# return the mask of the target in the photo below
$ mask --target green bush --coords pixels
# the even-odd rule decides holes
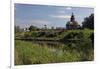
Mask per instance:
[[[38,37],[44,37],[46,33],[44,32],[39,32],[37,36]]]
[[[28,38],[31,37],[31,34],[27,32],[25,33],[24,34],[24,38]]]
[[[68,33],[61,39],[67,41],[69,39],[84,39],[84,35],[83,32],[70,32]]]
[[[38,36],[38,32],[34,32],[34,30],[31,34],[31,35],[33,38]]]
[[[56,37],[57,35],[52,33],[48,33],[47,35],[46,33],[46,37]]]

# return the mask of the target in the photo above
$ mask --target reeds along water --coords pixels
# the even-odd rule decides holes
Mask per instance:
[[[84,61],[92,61],[93,59],[93,46],[92,48],[91,40],[87,40],[71,42],[61,43],[63,42],[53,42],[37,41],[33,42],[35,41],[24,41],[16,40],[15,43],[16,47],[15,45],[15,63],[16,65],[23,64],[38,64],[53,63],[67,62],[71,62]]]

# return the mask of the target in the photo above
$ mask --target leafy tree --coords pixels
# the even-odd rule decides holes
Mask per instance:
[[[44,29],[47,29],[47,25],[44,25]]]
[[[30,32],[31,31],[33,31],[38,29],[38,28],[32,25],[29,27]]]
[[[20,32],[21,30],[19,26],[15,26],[15,32]]]
[[[42,37],[46,35],[46,33],[44,32],[39,32],[37,36],[40,37]]]
[[[83,23],[82,27],[85,28],[94,29],[94,14],[92,14],[88,17],[84,18],[84,22],[83,20],[82,25]]]
[[[89,38],[90,38],[92,42],[92,46],[94,49],[94,33],[92,33]]]

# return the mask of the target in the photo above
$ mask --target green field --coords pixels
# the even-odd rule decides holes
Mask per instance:
[[[56,36],[56,37],[51,37],[54,38],[58,38],[58,37],[61,38],[62,37],[65,43],[66,44],[61,43],[63,44],[55,44],[57,45],[51,44],[45,43],[45,42],[41,44],[35,43],[31,41],[27,41],[15,40],[15,65],[21,65],[34,64],[38,64],[53,63],[67,62],[71,62],[86,61],[92,61],[94,58],[94,49],[91,38],[90,37],[93,32],[92,30],[76,30],[78,31],[74,30],[74,31],[69,30],[69,31],[62,32],[61,34]],[[81,41],[71,42],[67,42],[67,40],[65,40],[70,38],[77,39],[81,39]],[[75,34],[77,33],[82,33],[80,34]],[[46,38],[48,37],[43,37]]]

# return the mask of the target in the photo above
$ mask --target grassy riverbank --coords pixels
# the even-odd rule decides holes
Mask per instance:
[[[48,41],[67,41],[71,39],[75,40],[86,39],[84,38],[89,39],[90,39],[92,34],[94,34],[94,31],[89,29],[83,29],[81,30],[71,30],[57,31],[52,30],[40,31],[33,31],[21,32],[15,33],[15,39],[20,40],[35,40]]]
[[[86,41],[82,41],[83,43],[79,44],[81,43],[73,44],[75,43],[68,44],[65,46],[61,46],[60,50],[58,47],[57,49],[53,48],[52,49],[45,44],[46,45],[41,46],[38,44],[33,43],[28,41],[25,41],[15,40],[15,65],[20,65],[35,64],[39,64],[50,63],[65,62],[71,62],[82,61],[86,61],[90,60],[89,61],[93,60],[93,49],[90,43],[90,42]]]

